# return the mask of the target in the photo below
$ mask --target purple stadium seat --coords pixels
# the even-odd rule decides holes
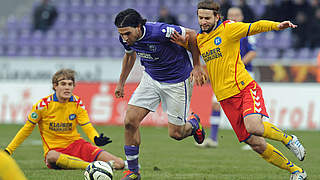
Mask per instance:
[[[45,51],[45,50],[44,46],[36,45],[34,47],[33,45],[32,52],[32,56],[43,56]]]
[[[72,46],[71,56],[76,57],[81,57],[83,53],[83,47],[80,45],[76,45]]]
[[[32,54],[32,50],[31,46],[25,45],[24,46],[20,46],[20,48],[18,52],[17,53],[18,56],[31,56]]]
[[[7,56],[17,56],[18,50],[19,52],[19,47],[15,45],[8,45],[7,50]]]
[[[311,53],[311,52],[310,48],[303,48],[299,49],[297,53],[297,57],[295,57],[299,60],[305,60],[303,61],[310,59]]]
[[[314,58],[313,59],[317,58],[320,52],[320,47],[318,47],[317,49],[316,47],[313,51],[312,49],[312,54],[311,52],[310,58]]]
[[[45,47],[45,51],[43,55],[49,57],[51,57],[56,56],[57,52],[56,51],[56,47],[53,45],[49,45]]]
[[[67,57],[71,55],[70,50],[70,48],[66,45],[61,45],[63,46],[58,46],[57,51],[57,55],[61,57]]]
[[[264,58],[269,59],[275,59],[275,60],[279,58],[280,55],[279,50],[280,49],[274,48],[270,48],[266,51],[268,52],[266,53]]]
[[[284,49],[283,56],[282,54],[282,59],[295,59],[297,55],[296,50],[292,49],[292,48],[288,49]]]
[[[0,56],[6,56],[7,55],[6,52],[6,46],[4,45],[0,45]]]

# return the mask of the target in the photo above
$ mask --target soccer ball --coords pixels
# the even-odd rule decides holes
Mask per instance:
[[[113,171],[112,164],[109,162],[99,161],[95,161],[91,163],[90,163],[87,167],[84,173],[85,179],[86,180],[112,180],[113,178]]]

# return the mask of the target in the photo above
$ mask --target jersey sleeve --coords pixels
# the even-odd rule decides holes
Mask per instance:
[[[231,21],[230,20],[228,21],[223,22],[224,26],[225,26],[226,34],[228,37],[234,40],[239,40],[244,37],[248,36],[248,34],[250,31],[250,23],[237,22]]]
[[[77,105],[78,109],[77,114],[77,122],[81,127],[85,133],[92,142],[94,142],[94,137],[97,136],[98,136],[98,134],[94,127],[92,125],[89,118],[88,113],[83,104],[81,99],[79,98],[77,101]]]
[[[28,115],[27,119],[26,120],[35,125],[37,123],[41,120],[41,114],[44,109],[45,109],[48,104],[46,103],[45,99],[40,100],[37,104],[33,105],[32,109]]]
[[[12,154],[19,145],[31,134],[35,126],[41,119],[41,114],[43,109],[47,107],[46,99],[43,99],[39,101],[34,105],[33,105],[32,109],[28,115],[26,119],[26,123],[25,124],[19,131],[14,138],[7,147],[6,149]]]
[[[121,36],[119,36],[119,40],[121,44],[122,44],[124,48],[126,53],[131,53],[135,51],[129,47],[124,41]]]
[[[15,150],[32,132],[35,127],[35,123],[34,125],[31,121],[26,121],[25,125],[21,128],[14,138],[7,147],[6,149],[11,155]]]
[[[172,34],[173,34],[175,30],[176,31],[181,35],[184,37],[186,36],[186,30],[185,28],[181,26],[165,24],[163,23],[164,24],[160,25],[160,29],[158,30],[160,30],[159,34],[160,38],[160,41],[170,41],[170,38]]]

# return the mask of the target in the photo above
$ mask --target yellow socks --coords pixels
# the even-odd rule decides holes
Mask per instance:
[[[84,161],[79,158],[72,156],[64,154],[61,153],[57,161],[56,160],[56,165],[64,169],[86,169],[86,168],[89,164],[89,162]]]
[[[291,136],[286,134],[279,129],[275,126],[273,124],[264,121],[263,123],[264,125],[264,132],[262,136],[269,139],[280,141],[286,145],[287,145],[292,138]]]
[[[8,154],[1,150],[0,151],[0,179],[3,180],[27,180],[23,173],[16,163]]]
[[[288,170],[291,173],[298,170],[298,171],[302,172],[302,170],[301,168],[297,166],[286,158],[282,153],[271,145],[267,143],[267,147],[265,151],[261,154],[262,158],[263,158],[268,162],[280,168]]]

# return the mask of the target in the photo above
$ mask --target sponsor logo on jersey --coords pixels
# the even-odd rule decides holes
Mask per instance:
[[[222,40],[220,37],[216,37],[214,40],[215,45],[217,45],[217,46],[221,44]]]
[[[170,38],[171,36],[171,34],[173,34],[175,30],[173,27],[167,27],[165,31],[163,28],[162,32],[166,32],[166,33],[165,37]]]
[[[31,115],[32,120],[33,119],[37,119],[38,118],[38,114],[36,112],[32,112]]]
[[[49,125],[49,129],[53,131],[61,131],[59,132],[64,131],[71,131],[72,129],[72,123],[57,123],[51,122]]]
[[[149,46],[149,50],[153,52],[157,51],[156,50],[156,46],[154,45],[147,45]]]
[[[201,54],[201,55],[203,58],[205,62],[207,62],[214,59],[221,57],[222,57],[222,54],[220,48],[214,48],[216,49],[209,50],[206,52]]]
[[[70,120],[74,120],[76,117],[76,115],[74,114],[70,114],[69,117]]]

